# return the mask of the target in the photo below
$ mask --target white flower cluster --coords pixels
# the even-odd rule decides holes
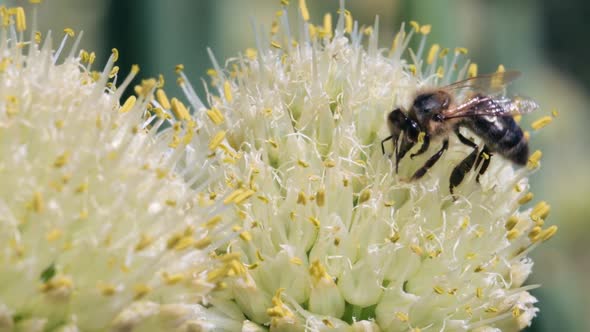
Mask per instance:
[[[322,26],[311,25],[304,1],[300,1],[298,20],[290,23],[286,10],[279,11],[271,30],[271,41],[261,36],[256,49],[250,49],[221,68],[212,56],[215,69],[210,70],[214,91],[207,94],[207,107],[200,101],[181,72],[181,84],[194,110],[199,129],[189,146],[196,156],[187,155],[182,164],[188,178],[201,171],[199,157],[207,150],[221,178],[208,184],[207,191],[211,197],[240,198],[236,209],[227,215],[233,226],[225,230],[228,235],[239,233],[220,250],[232,256],[230,278],[208,296],[208,306],[201,309],[199,329],[210,331],[321,331],[329,329],[363,331],[503,331],[518,330],[529,325],[537,310],[525,282],[533,263],[526,255],[539,243],[553,236],[557,227],[542,228],[550,207],[542,201],[533,209],[519,211],[519,206],[531,199],[526,177],[538,164],[540,153],[533,154],[527,168],[517,169],[500,157],[494,157],[486,174],[477,182],[471,172],[456,190],[457,201],[448,192],[450,172],[471,150],[451,138],[450,149],[421,181],[405,181],[429,156],[403,159],[397,176],[390,158],[381,152],[380,140],[389,135],[385,121],[387,113],[397,107],[407,108],[418,89],[446,84],[475,73],[477,67],[462,59],[466,49],[447,50],[435,45],[426,53],[425,39],[431,28],[412,22],[409,33],[402,26],[390,51],[377,48],[379,24],[361,29],[342,5],[335,29],[328,14]],[[406,48],[413,34],[422,36],[416,53]],[[363,38],[368,38],[368,47],[363,46]],[[401,57],[409,52],[411,61]],[[169,135],[170,143],[178,139]]]
[[[67,56],[62,50],[73,33],[69,28],[58,51],[53,52],[51,35],[46,36],[42,46],[38,33],[30,42],[23,39],[26,26],[23,8],[2,8],[0,37],[0,218],[0,331],[88,331],[109,329],[126,331],[143,323],[149,326],[147,318],[164,313],[169,320],[190,320],[186,310],[172,304],[197,302],[216,285],[218,277],[209,273],[220,266],[209,254],[211,244],[198,240],[204,229],[215,231],[217,221],[207,223],[221,205],[203,203],[189,182],[172,170],[184,149],[171,149],[166,142],[158,140],[158,128],[165,120],[178,129],[190,126],[188,121],[177,120],[164,114],[144,120],[156,81],[147,79],[138,89],[140,98],[132,97],[121,107],[118,100],[138,69],[116,88],[117,68],[112,66],[118,54],[113,54],[102,73],[91,71],[94,54],[83,51],[77,54],[78,37]],[[201,176],[208,178],[209,174],[202,171]]]

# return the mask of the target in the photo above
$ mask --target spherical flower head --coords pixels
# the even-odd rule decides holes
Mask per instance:
[[[74,32],[68,29],[59,49],[54,52],[49,34],[41,44],[41,36],[36,32],[31,41],[23,39],[25,27],[23,8],[2,8],[0,12],[3,24],[0,33],[0,184],[0,330],[44,331],[61,329],[65,331],[130,330],[164,311],[168,318],[180,315],[183,311],[169,304],[198,302],[214,286],[218,277],[208,274],[218,266],[208,253],[209,241],[200,241],[206,232],[195,233],[212,215],[216,205],[199,204],[197,194],[183,178],[171,169],[181,154],[157,138],[158,127],[165,121],[183,130],[191,125],[186,121],[177,121],[148,107],[157,82],[147,79],[138,89],[139,97],[131,97],[121,106],[117,100],[138,70],[134,67],[131,75],[117,87],[116,51],[102,72],[91,71],[94,53],[77,52],[78,38],[72,47],[67,41]],[[63,53],[70,46],[70,55]],[[215,230],[213,223],[206,229]]]
[[[193,151],[209,151],[212,162],[216,161],[224,180],[210,183],[208,191],[238,204],[230,217],[234,225],[225,232],[241,234],[221,249],[238,257],[240,263],[224,288],[209,294],[210,304],[199,313],[201,329],[213,331],[313,331],[334,330],[375,331],[467,331],[518,330],[530,324],[537,311],[534,298],[527,291],[535,286],[523,285],[533,266],[527,254],[539,243],[554,235],[555,227],[541,228],[550,208],[542,201],[534,209],[520,210],[520,205],[531,199],[526,177],[538,164],[540,153],[533,153],[527,167],[517,168],[499,156],[492,159],[487,172],[476,181],[477,171],[469,171],[453,197],[448,193],[450,173],[472,150],[451,137],[450,148],[420,181],[407,180],[436,150],[437,140],[424,156],[403,159],[396,174],[389,147],[384,155],[379,142],[389,135],[385,118],[397,106],[407,110],[419,89],[444,85],[476,73],[477,67],[464,60],[465,49],[446,50],[435,45],[426,53],[425,41],[431,27],[413,22],[398,32],[390,49],[377,48],[378,20],[373,27],[361,28],[342,4],[334,29],[331,16],[326,14],[322,25],[311,25],[305,2],[300,0],[297,20],[290,22],[286,9],[277,12],[269,40],[265,34],[258,35],[257,49],[248,49],[221,68],[213,57],[212,82],[205,106],[192,90],[183,72],[179,81],[195,111],[199,128],[190,146]],[[408,50],[408,42],[417,35],[420,40],[418,51]],[[466,130],[464,134],[478,143],[482,141]],[[197,158],[186,157],[185,163],[198,163]]]

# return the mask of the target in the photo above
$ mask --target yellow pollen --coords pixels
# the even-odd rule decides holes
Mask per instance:
[[[509,231],[508,230],[506,237],[509,240],[513,240],[517,238],[521,235],[521,232],[517,229],[513,229]]]
[[[534,130],[538,130],[546,126],[552,122],[553,120],[554,119],[550,116],[545,116],[535,121],[531,124],[531,126],[533,129]]]
[[[298,194],[297,200],[297,204],[306,205],[307,201],[307,197],[304,192],[300,191]]]
[[[558,229],[558,227],[554,225],[553,225],[548,228],[542,231],[542,232],[540,235],[540,237],[542,241],[546,241],[550,239],[550,238],[554,236]]]
[[[330,159],[323,161],[324,167],[329,168],[335,167],[336,165],[335,161]]]
[[[324,189],[320,189],[316,194],[316,204],[319,206],[317,207],[321,207],[325,205],[325,191]]]
[[[41,43],[42,35],[40,31],[36,31],[35,34],[34,39],[37,44],[40,44]]]
[[[441,58],[441,59],[445,57],[449,52],[449,48],[446,48],[442,49],[439,53],[439,58]]]
[[[476,63],[471,63],[468,68],[468,77],[477,77],[478,67]]]
[[[154,239],[150,236],[146,234],[141,234],[140,240],[136,245],[134,249],[137,253],[138,252],[146,248],[152,243],[153,243]]]
[[[528,141],[526,142],[530,141],[530,132],[526,131],[524,131],[524,135],[525,141]]]
[[[527,168],[531,170],[532,170],[538,167],[539,166],[539,162],[542,156],[542,152],[540,150],[536,150],[529,158],[528,162],[527,163]]]
[[[546,201],[542,201],[538,203],[537,203],[533,209],[530,214],[531,220],[536,221],[540,219],[544,219],[549,215],[550,209],[550,205],[545,202]]]
[[[131,68],[131,74],[136,74],[140,71],[140,67],[137,64],[133,64]]]
[[[353,19],[351,14],[350,11],[346,10],[345,11],[345,32],[349,33],[350,34],[352,32],[353,28]]]
[[[409,24],[415,31],[415,32],[419,32],[420,30],[420,26],[418,22],[416,21],[410,21]]]
[[[477,287],[479,288],[476,288],[476,297],[480,299],[483,298],[483,289],[481,287]]]
[[[439,66],[437,69],[436,73],[437,77],[442,78],[444,77],[444,70],[443,66]]]
[[[156,98],[159,104],[165,109],[171,109],[171,105],[169,100],[164,90],[162,89],[158,89],[156,92]]]
[[[505,67],[501,64],[500,64],[497,69],[496,71],[497,73],[501,73],[505,72]]]
[[[399,232],[392,231],[388,238],[392,243],[396,243],[400,238],[400,236]]]
[[[56,289],[71,290],[74,286],[73,282],[71,278],[67,276],[55,276],[48,281],[42,284],[40,288],[40,292],[46,293]]]
[[[218,125],[224,122],[224,117],[222,113],[216,108],[212,108],[211,110],[207,110],[206,112],[209,118],[214,124]]]
[[[310,275],[311,275],[316,283],[320,281],[323,278],[330,280],[332,280],[330,276],[327,272],[325,268],[320,262],[317,258],[316,261],[315,259],[311,264],[309,270]]]
[[[422,25],[424,26],[420,27],[420,33],[424,35],[428,35],[431,31],[431,25]]]
[[[513,318],[517,318],[521,316],[522,312],[520,308],[516,307],[515,306],[512,310],[512,316]]]
[[[227,102],[231,103],[233,100],[231,88],[230,82],[229,81],[225,81],[224,84],[224,94]]]
[[[332,18],[330,13],[326,13],[324,16],[323,23],[323,32],[325,35],[326,36],[331,38],[332,36]]]
[[[91,52],[89,55],[88,59],[88,63],[91,64],[93,64],[96,58],[96,56],[95,52]]]
[[[257,56],[257,50],[252,48],[247,48],[245,51],[245,56],[252,60],[255,60]]]
[[[189,112],[185,105],[180,101],[176,98],[172,98],[171,103],[171,108],[177,119],[182,120],[187,120],[185,121],[191,120],[191,117]]]
[[[433,287],[434,292],[440,295],[440,294],[444,294],[445,292],[443,288],[439,286],[434,286],[436,287]]]
[[[78,186],[74,189],[74,192],[78,194],[86,192],[88,189],[89,184],[88,183],[86,180],[85,182],[83,182]]]
[[[360,193],[359,198],[358,204],[361,204],[367,201],[371,198],[371,194],[370,190],[366,189]]]
[[[526,194],[518,200],[518,203],[521,205],[523,205],[529,202],[533,199],[534,195],[532,192],[529,192]]]
[[[559,114],[558,110],[557,109],[553,109],[551,112],[551,113],[554,118],[558,116]]]
[[[305,168],[309,167],[309,163],[306,162],[302,160],[298,160],[297,163],[300,166],[304,168]]]
[[[281,45],[278,42],[272,41],[271,44],[272,47],[277,49],[281,49]]]
[[[154,171],[156,172],[156,177],[159,179],[163,179],[168,175],[168,171],[164,169],[160,168],[158,168]]]
[[[185,279],[185,277],[182,273],[170,274],[167,272],[163,272],[162,274],[162,278],[163,278],[166,284],[171,285],[177,284]]]
[[[461,54],[465,55],[468,54],[468,49],[463,47],[458,47],[460,48],[455,48],[455,53],[457,54]]]
[[[18,32],[21,32],[26,30],[26,17],[24,9],[21,7],[15,7],[17,8],[13,8],[15,17],[16,19],[16,28]]]
[[[506,230],[510,231],[511,230],[517,225],[519,221],[518,217],[514,216],[511,216],[507,221],[505,225]]]
[[[409,315],[403,312],[395,312],[394,315],[397,320],[403,322],[408,322],[409,320]]]
[[[243,240],[247,242],[251,241],[252,239],[252,234],[247,231],[243,231],[245,232],[240,233],[239,237]]]
[[[312,216],[307,219],[317,228],[320,228],[321,224],[319,220],[315,217]]]
[[[288,6],[289,4],[289,0],[281,0],[281,4],[285,6]]]
[[[418,245],[410,245],[410,249],[416,254],[419,256],[422,256],[424,253],[423,249]]]
[[[497,313],[499,310],[495,307],[490,307],[486,309],[485,308],[485,312],[490,313]]]
[[[136,97],[134,96],[130,96],[124,103],[121,107],[120,110],[121,113],[125,113],[131,110],[135,104],[136,100]]]
[[[302,17],[304,21],[308,21],[309,19],[310,18],[308,9],[305,0],[299,0],[299,6]]]
[[[182,64],[178,64],[175,66],[175,70],[176,74],[177,74],[181,73],[184,69],[184,65]]]
[[[111,78],[112,78],[116,75],[118,74],[120,68],[118,66],[114,66],[109,73],[108,77]]]
[[[46,234],[46,239],[48,242],[52,242],[60,238],[63,232],[59,229],[58,228],[54,228]]]
[[[373,32],[373,27],[371,26],[367,26],[369,27],[366,27],[363,31],[364,34],[368,36],[370,36]]]
[[[70,157],[70,153],[66,151],[61,155],[58,156],[52,165],[56,168],[60,168],[64,166],[68,163]]]
[[[143,284],[142,283],[134,285],[134,299],[136,300],[140,299],[152,291],[152,288],[146,284]]]
[[[75,35],[75,31],[73,29],[69,28],[65,28],[63,31],[70,37],[74,37]]]
[[[115,294],[116,293],[116,289],[115,285],[111,284],[104,284],[100,283],[102,284],[97,285],[97,287],[103,296],[111,296]]]
[[[33,210],[34,211],[38,213],[42,212],[44,208],[44,202],[42,194],[39,192],[35,192],[33,195],[31,206]]]
[[[539,240],[539,235],[541,234],[542,230],[542,228],[538,226],[534,226],[528,234],[529,239],[533,242],[537,242],[538,238]]]
[[[300,258],[296,257],[292,257],[290,260],[290,264],[291,262],[292,264],[301,266],[303,263],[303,262]]]

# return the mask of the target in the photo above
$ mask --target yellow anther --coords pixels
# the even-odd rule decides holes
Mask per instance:
[[[304,21],[308,21],[310,17],[309,14],[309,12],[305,0],[299,0],[299,7],[302,17]]]
[[[255,60],[257,56],[257,50],[252,48],[247,48],[245,51],[245,56],[252,60]]]
[[[470,78],[475,77],[477,76],[478,68],[477,64],[475,63],[471,63],[468,68],[468,77]]]
[[[512,316],[513,318],[517,318],[521,316],[522,312],[520,308],[516,307],[515,306],[512,310]]]
[[[443,288],[439,286],[434,286],[433,288],[434,292],[440,295],[440,294],[444,294],[445,292]]]
[[[349,183],[349,179],[347,177],[343,177],[342,182],[343,180],[343,187],[348,187]]]
[[[156,172],[156,177],[159,179],[163,179],[168,176],[168,170],[160,168],[158,168],[154,171]]]
[[[69,28],[65,28],[63,31],[70,37],[74,37],[75,35],[75,31],[73,29]]]
[[[78,186],[74,189],[74,192],[78,194],[86,192],[88,189],[89,184],[87,183],[89,182],[85,181]]]
[[[46,239],[48,242],[52,242],[60,238],[63,232],[59,229],[57,228],[55,228],[46,233]]]
[[[412,244],[414,245],[410,245],[410,249],[416,254],[419,256],[422,256],[424,254],[424,250],[418,245]]]
[[[277,49],[281,49],[281,45],[278,42],[272,41],[271,44],[272,47]]]
[[[250,232],[247,231],[243,231],[245,232],[240,233],[239,237],[243,240],[247,242],[248,242],[252,240],[252,236]]]
[[[455,48],[455,54],[461,54],[465,55],[468,54],[468,49],[463,47],[457,47],[459,48]]]
[[[558,229],[558,227],[554,225],[553,225],[548,228],[542,231],[542,232],[540,235],[540,237],[542,241],[546,241],[550,239],[550,238],[554,236]]]
[[[557,109],[553,109],[551,112],[551,113],[554,118],[558,116],[559,114],[558,110]]]
[[[528,235],[529,239],[533,242],[536,242],[539,238],[540,233],[541,235],[542,229],[542,228],[538,226],[534,226],[529,232]]]
[[[282,0],[280,1],[282,5],[287,6],[288,6],[290,1],[288,0]]]
[[[414,30],[415,32],[419,32],[420,30],[420,26],[418,22],[416,21],[410,21],[409,24]]]
[[[373,27],[371,26],[367,26],[369,27],[364,28],[362,32],[364,32],[362,33],[368,36],[372,35],[373,31]]]
[[[440,46],[437,44],[433,44],[430,49],[429,54],[428,52],[427,62],[428,64],[432,64],[435,60],[440,50]]]
[[[182,120],[187,120],[185,121],[191,120],[191,117],[189,112],[185,105],[180,101],[176,98],[172,98],[171,103],[171,109],[177,119]]]
[[[371,198],[371,194],[370,190],[366,189],[362,191],[359,196],[358,204],[361,204],[367,201]]]
[[[97,287],[102,295],[105,296],[111,296],[115,294],[116,293],[116,289],[115,285],[107,283],[100,283]]]
[[[493,307],[490,307],[486,309],[485,308],[485,312],[490,313],[496,313],[500,310],[498,309],[497,308],[492,306]]]
[[[481,287],[477,287],[479,288],[476,288],[476,297],[480,299],[483,298],[483,289]]]
[[[509,231],[508,231],[506,235],[506,238],[509,240],[513,240],[519,237],[520,237],[521,233],[518,229],[513,229]]]
[[[164,201],[167,206],[174,207],[177,205],[177,201],[176,200],[168,199]]]
[[[449,52],[449,48],[443,48],[439,53],[439,58],[441,58],[441,59],[445,57]]]
[[[324,167],[329,168],[335,167],[336,166],[336,162],[334,160],[328,159],[323,162],[324,166]]]
[[[297,204],[306,205],[307,203],[307,198],[306,194],[302,191],[301,190],[298,194],[297,200]]]
[[[42,39],[42,35],[40,31],[35,31],[34,36],[35,43],[40,44]]]
[[[225,131],[221,131],[217,133],[216,133],[210,141],[209,145],[209,149],[211,150],[215,150],[222,142],[225,139],[226,133]]]
[[[477,257],[477,253],[472,252],[468,252],[465,257],[466,257],[467,260],[471,260]]]
[[[44,202],[42,194],[39,192],[35,192],[33,195],[33,200],[32,198],[31,206],[33,210],[34,211],[38,213],[42,212],[44,208]]]
[[[315,259],[311,264],[309,270],[310,275],[311,275],[316,283],[320,281],[323,277],[324,278],[328,280],[332,280],[330,276],[327,272],[325,268],[320,262],[317,258],[316,260]]]
[[[546,201],[542,201],[538,203],[537,203],[530,213],[530,216],[533,221],[537,221],[540,219],[545,219],[548,215],[550,211],[550,205],[545,202]]]
[[[525,130],[523,134],[524,134],[525,141],[528,141],[526,142],[530,141],[530,132],[526,131]]]
[[[318,207],[321,207],[325,205],[325,191],[324,189],[320,189],[316,194],[316,203]]]
[[[533,199],[534,195],[532,192],[529,192],[526,194],[518,200],[518,203],[521,205],[523,205],[529,202]]]
[[[182,64],[177,64],[175,67],[175,72],[178,74],[182,72],[183,70],[184,72],[184,65]]]
[[[424,25],[420,27],[420,33],[424,35],[428,35],[431,31],[431,25]]]
[[[141,234],[140,240],[136,245],[134,249],[137,253],[138,252],[146,248],[153,243],[154,239],[154,238],[146,234]]]
[[[300,167],[306,168],[309,167],[309,163],[306,162],[302,160],[298,160],[297,163]]]
[[[326,13],[324,16],[323,21],[323,27],[322,31],[326,37],[332,37],[332,17],[330,13]]]
[[[71,278],[67,276],[55,276],[48,281],[42,284],[40,288],[40,292],[46,293],[51,291],[60,289],[61,290],[65,290],[70,291],[74,288],[74,284]]]
[[[121,107],[120,110],[121,113],[125,113],[131,110],[134,106],[136,102],[136,98],[135,96],[131,96],[127,98],[127,99]]]
[[[171,109],[171,105],[169,100],[164,90],[162,89],[158,89],[156,92],[156,98],[159,104],[165,109]]]
[[[392,242],[392,243],[396,243],[400,238],[400,236],[399,232],[391,231],[393,232],[389,235],[388,240]]]
[[[109,78],[113,78],[114,76],[118,74],[120,68],[118,66],[114,66],[110,72],[109,74]]]
[[[394,315],[397,320],[401,322],[408,322],[409,320],[409,315],[403,312],[395,312]]]
[[[88,62],[89,64],[93,64],[96,58],[96,56],[95,52],[91,52],[90,54],[89,52]]]
[[[162,278],[165,282],[165,283],[169,285],[173,285],[178,283],[184,280],[185,278],[184,274],[180,273],[172,274],[167,273],[169,272],[163,272],[162,274]]]
[[[14,9],[14,13],[16,20],[16,28],[18,32],[21,32],[26,30],[26,17],[24,9],[21,7],[16,7],[12,9]]]
[[[531,170],[536,168],[539,166],[539,162],[542,156],[542,152],[540,150],[536,150],[529,158],[527,164],[527,168]]]
[[[350,12],[351,11],[345,10],[345,32],[349,33],[350,34],[352,32],[353,28],[353,18]]]
[[[232,95],[231,86],[229,81],[225,81],[224,84],[224,93],[226,100],[226,101],[231,103],[233,99]]]
[[[317,228],[320,228],[321,224],[319,220],[315,217],[312,216],[307,219]]]
[[[67,151],[57,157],[52,165],[56,168],[60,168],[64,166],[68,163],[70,157],[70,153]]]
[[[507,221],[505,224],[505,229],[508,231],[512,230],[518,223],[519,221],[518,217],[514,216],[511,216]]]
[[[505,67],[501,64],[500,64],[497,69],[496,71],[497,73],[501,73],[505,72]]]
[[[140,69],[140,68],[137,64],[133,64],[131,68],[131,72],[132,74],[136,74],[139,73]]]
[[[206,112],[209,118],[214,124],[218,125],[224,122],[224,117],[222,113],[216,108],[212,108],[211,110],[207,110]]]
[[[408,64],[408,70],[412,75],[416,75],[416,66],[414,64],[410,64],[409,66]]]
[[[299,266],[303,264],[303,262],[300,258],[296,257],[292,257],[290,260],[290,264],[291,263],[295,265],[299,265]]]
[[[545,116],[535,121],[531,124],[531,126],[533,129],[534,130],[538,130],[546,126],[552,122],[553,120],[554,119],[550,116]]]
[[[134,285],[134,300],[136,300],[140,299],[151,292],[152,290],[152,288],[146,284],[141,283],[139,284]]]

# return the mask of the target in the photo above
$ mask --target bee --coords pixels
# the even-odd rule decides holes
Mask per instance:
[[[398,108],[389,113],[387,122],[391,135],[381,142],[382,150],[385,155],[384,143],[389,140],[393,141],[396,173],[401,159],[418,143],[422,143],[418,151],[409,155],[411,159],[428,151],[431,140],[442,138],[442,146],[412,176],[412,180],[420,179],[434,166],[448,148],[450,134],[454,132],[460,142],[474,150],[454,168],[450,176],[449,191],[453,195],[454,188],[458,186],[470,170],[479,168],[476,180],[479,184],[479,177],[485,173],[490,163],[492,155],[496,153],[517,165],[524,166],[529,158],[529,147],[522,130],[513,118],[514,115],[531,112],[539,107],[532,99],[520,97],[505,97],[501,96],[506,86],[520,76],[519,71],[506,71],[492,74],[478,76],[459,81],[447,86],[419,92],[414,99],[411,108],[406,112]],[[483,141],[482,149],[473,141],[461,134],[460,128],[467,128]]]

